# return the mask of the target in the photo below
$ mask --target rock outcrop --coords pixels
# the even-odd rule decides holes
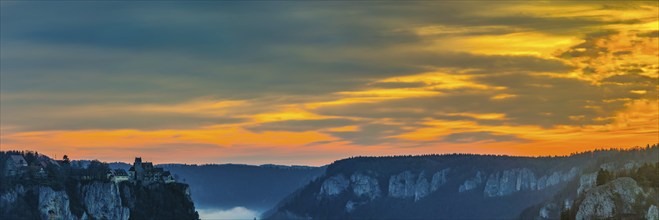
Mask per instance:
[[[416,182],[414,195],[415,201],[417,201],[422,198],[427,196],[431,193],[430,189],[431,189],[430,183],[426,177],[425,172],[426,171],[422,171],[419,175]]]
[[[558,172],[554,172],[549,176],[548,176],[545,183],[545,187],[548,187],[559,184],[561,180],[561,174]]]
[[[42,219],[78,219],[71,211],[69,208],[69,197],[65,191],[54,191],[51,187],[42,186],[38,188],[38,210]]]
[[[364,174],[356,173],[350,177],[351,184],[354,194],[359,197],[364,196],[372,200],[380,196],[381,194],[381,190],[377,179],[370,176]]]
[[[569,171],[565,172],[561,171],[555,171],[548,175],[544,175],[538,178],[537,180],[537,184],[536,189],[538,190],[542,190],[548,187],[554,186],[559,184],[562,182],[567,182],[572,180],[578,176],[579,174],[579,169],[575,167],[572,167]]]
[[[537,179],[535,174],[530,168],[519,168],[506,170],[490,174],[485,184],[484,191],[484,196],[487,197],[506,196],[517,192],[524,191],[542,190],[548,187],[556,185],[562,182],[568,182],[575,178],[579,172],[579,168],[574,167],[566,172],[557,171],[553,172],[548,176],[543,176]],[[465,191],[468,187],[463,183]]]
[[[550,219],[550,213],[555,210],[557,209],[556,204],[552,203],[546,203],[540,210],[538,216],[539,219]]]
[[[4,193],[0,194],[0,207],[2,207],[2,209],[0,209],[0,214],[2,214],[2,216],[6,216],[10,212],[13,205],[14,204],[16,204],[18,199],[24,197],[25,197],[26,192],[25,188],[21,185],[17,185],[16,187]]]
[[[325,180],[322,185],[320,191],[320,195],[321,197],[326,196],[335,196],[340,194],[344,191],[346,190],[350,183],[350,182],[344,175],[340,174],[339,175],[333,176]]]
[[[579,186],[577,190],[577,194],[580,195],[584,192],[596,186],[597,172],[595,172],[591,173],[585,174],[581,176],[579,182]]]
[[[411,171],[406,171],[390,176],[388,184],[388,189],[387,196],[393,198],[413,198],[417,201],[425,197],[436,191],[448,181],[448,174],[450,169],[446,168],[433,174],[430,180],[423,170],[417,175]],[[352,174],[348,180],[342,173],[328,178],[321,185],[318,199],[334,196],[338,195],[351,188],[355,196],[368,198],[370,200],[374,200],[382,195],[380,184],[376,178],[369,174],[362,172]],[[349,207],[354,207],[357,203],[353,202]]]
[[[167,216],[178,219],[197,219],[198,215],[194,209],[194,205],[189,195],[185,193],[189,190],[188,185],[179,183],[161,184],[155,184],[146,186],[127,184],[122,184],[126,192],[121,192],[115,183],[100,181],[92,181],[88,182],[78,182],[67,186],[66,190],[62,189],[57,190],[56,186],[36,185],[25,186],[17,185],[12,189],[6,191],[0,195],[0,219],[46,219],[69,220],[104,219],[122,220],[135,219],[143,219],[147,216],[151,216],[155,219],[161,219]]]
[[[646,220],[659,220],[659,208],[657,206],[653,205],[651,205],[648,209],[645,216]]]
[[[612,172],[616,171],[616,164],[612,162],[608,162],[610,163],[601,164],[599,168],[607,171]]]
[[[352,201],[348,201],[346,204],[345,208],[346,212],[350,213],[350,212],[354,211],[356,207],[358,204]]]
[[[388,193],[389,197],[398,198],[409,198],[415,196],[416,183],[416,179],[414,174],[410,171],[405,171],[399,174],[391,176],[389,180],[389,189]]]
[[[632,171],[640,166],[642,164],[640,164],[636,162],[628,162],[623,165],[622,169],[628,172]]]
[[[448,181],[447,176],[450,169],[444,169],[435,173],[429,181],[425,171],[421,171],[418,176],[410,171],[405,171],[399,174],[391,176],[389,180],[389,197],[398,198],[413,198],[417,201],[429,195],[437,190]]]
[[[80,219],[70,209],[70,196],[64,191],[57,191],[50,187],[46,186],[39,186],[25,187],[21,185],[14,186],[15,187],[0,195],[0,216],[6,219],[12,219],[16,218],[21,219],[69,219],[73,220],[82,219],[87,219],[87,216],[84,212]],[[34,204],[30,204],[30,201],[34,201]]]
[[[506,170],[492,174],[489,176],[485,186],[484,193],[484,197],[505,196],[519,191],[526,190],[535,190],[537,183],[534,173],[530,169],[526,168],[519,169]]]
[[[122,206],[122,199],[117,185],[109,182],[93,182],[93,183],[82,186],[81,193],[82,202],[86,209],[89,216],[98,219],[105,219],[128,220],[130,213],[129,208]]]
[[[639,179],[640,187],[651,187],[652,182],[642,178],[656,169],[658,147],[650,149],[638,149],[620,152],[595,151],[568,156],[535,158],[486,155],[465,155],[461,154],[382,157],[356,157],[337,161],[326,168],[326,173],[318,181],[313,181],[283,202],[274,209],[263,215],[264,219],[290,219],[294,218],[315,219],[559,219],[563,216],[573,220],[579,210],[581,219],[595,219],[599,216],[608,217],[613,212],[613,219],[643,219],[657,212],[649,206],[656,205],[656,191],[649,191],[634,198],[635,191],[610,183],[611,194],[597,187],[587,190],[596,178],[583,175],[599,170],[599,164],[615,160],[619,168],[630,162],[642,164],[643,169],[637,168],[628,173],[616,173],[611,177],[631,176]],[[324,196],[331,193],[339,196],[319,199],[321,190]],[[626,183],[624,179],[615,181]],[[378,197],[378,187],[381,191]],[[579,196],[576,191],[582,191]]]
[[[476,188],[482,183],[484,174],[482,172],[478,171],[477,171],[474,177],[467,179],[464,183],[459,186],[458,191],[460,192],[464,192],[472,190]]]
[[[431,182],[431,186],[430,191],[433,192],[437,190],[442,186],[448,182],[448,173],[450,172],[450,168],[445,168],[433,174]]]
[[[576,215],[576,219],[580,220],[587,219],[602,219],[611,218],[617,215],[634,214],[633,206],[636,202],[637,196],[644,195],[643,188],[639,187],[636,181],[628,177],[622,177],[614,180],[606,184],[594,188],[585,192],[585,198],[579,206]]]

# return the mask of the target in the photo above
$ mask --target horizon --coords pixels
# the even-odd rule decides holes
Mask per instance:
[[[412,157],[435,156],[465,155],[474,156],[490,156],[505,157],[528,158],[544,158],[565,157],[569,157],[582,154],[591,153],[598,151],[627,151],[642,150],[648,148],[654,148],[659,147],[659,143],[655,143],[651,144],[649,143],[644,146],[622,147],[597,148],[583,151],[578,151],[563,155],[541,155],[531,156],[517,155],[495,154],[462,153],[423,154],[402,155],[384,155],[378,156],[358,155],[336,159],[328,163],[322,164],[277,164],[269,163],[259,164],[237,163],[228,162],[224,163],[189,163],[161,162],[157,163],[149,160],[141,156],[133,156],[133,160],[123,161],[106,161],[95,159],[86,158],[82,159],[71,159],[71,161],[90,161],[97,160],[104,163],[123,163],[129,165],[133,163],[135,158],[141,158],[145,162],[150,162],[156,165],[185,165],[194,166],[217,165],[235,165],[258,166],[265,166],[269,165],[293,167],[296,166],[317,168],[330,165],[338,161],[342,160],[358,158],[375,158],[398,157]],[[57,158],[50,155],[45,155],[52,159],[57,160]],[[10,149],[8,150],[0,150],[0,152],[15,151]],[[61,155],[67,155],[66,153]]]
[[[631,148],[659,142],[659,2],[620,2],[561,1],[553,2],[377,2],[324,1],[320,2],[275,1],[271,2],[95,1],[6,1],[0,3],[0,150],[34,150],[42,154],[97,159],[103,161],[122,161],[127,154],[169,163],[304,164],[319,166],[357,155],[379,156],[460,153],[524,156],[563,155],[601,148]]]

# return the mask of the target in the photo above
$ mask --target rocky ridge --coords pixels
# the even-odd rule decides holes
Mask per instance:
[[[51,219],[74,220],[99,219],[128,220],[138,214],[143,215],[157,215],[146,210],[136,208],[134,204],[142,202],[143,198],[128,193],[142,186],[132,186],[128,184],[117,184],[110,182],[92,181],[84,183],[80,183],[71,191],[61,189],[57,190],[49,186],[34,185],[30,186],[18,185],[0,195],[0,215],[8,219],[19,218],[26,212],[38,219]],[[139,189],[150,194],[181,195],[175,197],[179,202],[171,203],[172,210],[161,210],[164,214],[173,210],[177,211],[176,216],[186,219],[197,219],[193,205],[190,210],[183,210],[187,208],[175,204],[193,204],[188,190],[172,191],[154,186]],[[170,206],[151,203],[154,210]],[[186,189],[190,189],[184,184],[172,183]],[[120,187],[126,188],[125,192],[121,192]]]
[[[636,181],[628,177],[623,177],[612,181],[606,184],[587,191],[583,200],[579,206],[576,215],[576,219],[580,220],[589,219],[601,219],[612,218],[617,215],[634,214],[634,209],[633,207],[639,197],[643,198],[647,196],[641,187],[640,188]]]

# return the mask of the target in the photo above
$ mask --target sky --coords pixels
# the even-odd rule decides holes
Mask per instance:
[[[599,148],[643,146],[659,142],[659,103],[657,97],[659,69],[659,3],[655,1],[541,1],[418,1],[406,2],[384,1],[252,1],[248,2],[212,1],[0,1],[0,150],[34,150],[50,156],[129,162],[137,155],[156,163],[220,163],[324,165],[345,157],[363,156],[465,153],[521,155],[525,156],[562,155]]]

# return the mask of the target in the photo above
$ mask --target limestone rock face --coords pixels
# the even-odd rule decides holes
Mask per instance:
[[[584,192],[596,186],[597,172],[595,172],[591,173],[585,174],[580,177],[579,186],[579,187],[577,190],[577,194],[579,195]]]
[[[616,170],[616,166],[615,163],[611,162],[609,163],[601,164],[599,168],[610,172],[614,172]]]
[[[425,175],[425,172],[421,172],[417,179],[415,187],[415,192],[414,197],[416,202],[417,201],[422,198],[428,196],[430,193],[430,183],[427,179]]]
[[[346,212],[350,213],[351,212],[355,210],[357,204],[356,203],[352,201],[348,201],[346,204],[345,208]]]
[[[126,220],[132,217],[136,219],[169,219],[196,219],[198,215],[194,209],[194,205],[189,195],[184,195],[189,189],[188,185],[179,183],[157,184],[146,186],[121,183],[124,193],[120,193],[119,186],[113,182],[95,181],[81,181],[68,186],[67,190],[62,189],[58,191],[54,187],[34,184],[25,186],[20,184],[0,194],[0,219],[26,219],[71,220],[103,219]],[[151,194],[160,196],[143,196],[134,193],[139,191],[143,194]]]
[[[381,192],[377,179],[367,175],[363,174],[356,173],[351,176],[350,179],[353,192],[356,196],[363,196],[367,197],[372,200],[380,196]]]
[[[11,209],[16,202],[19,197],[24,197],[26,193],[26,192],[25,188],[21,185],[19,185],[14,188],[2,194],[0,194],[0,211],[4,214],[8,213],[12,210]]]
[[[389,189],[388,196],[395,198],[407,198],[415,196],[416,186],[416,182],[415,175],[410,171],[405,171],[399,174],[391,176],[389,180]]]
[[[648,209],[648,210],[645,216],[646,220],[659,220],[659,208],[656,206],[655,205],[651,205]]]
[[[546,204],[540,209],[538,217],[540,219],[549,219],[551,218],[550,213],[554,210],[556,209],[556,204],[552,203],[547,203],[549,204]]]
[[[566,182],[571,180],[575,178],[579,173],[579,169],[575,167],[572,167],[568,172],[564,173],[562,173],[561,177],[561,181]]]
[[[637,195],[644,195],[643,191],[633,179],[627,177],[623,177],[614,180],[604,185],[596,187],[586,192],[583,202],[579,205],[576,216],[576,219],[580,220],[585,219],[604,219],[613,217],[617,214],[626,214],[633,213],[633,205],[636,201]]]
[[[478,187],[483,181],[484,175],[482,172],[478,171],[474,177],[468,179],[461,185],[460,186],[458,190],[460,192],[464,192],[472,190]]]
[[[410,171],[405,171],[399,174],[391,176],[389,182],[389,196],[395,198],[413,198],[417,201],[429,195],[443,185],[448,181],[447,177],[449,170],[448,168],[439,171],[434,174],[430,180],[425,171],[421,171],[418,176]]]
[[[450,170],[450,168],[445,168],[435,173],[432,177],[430,191],[433,192],[437,190],[448,181],[448,174]]]
[[[71,212],[70,207],[70,198],[66,191],[56,191],[47,186],[30,187],[29,191],[37,196],[38,200],[37,208],[41,219],[64,219],[68,220],[87,219],[108,219],[127,220],[131,214],[129,208],[122,206],[122,200],[116,185],[112,183],[93,182],[93,183],[81,186],[78,190],[77,197],[80,198],[85,210],[80,218]],[[14,189],[5,193],[0,196],[0,206],[3,211],[10,211],[15,205],[17,198],[28,196],[28,190],[20,185]]]
[[[69,208],[69,198],[65,191],[54,191],[51,187],[42,186],[38,188],[38,209],[42,220],[43,219],[78,219],[74,214],[72,214]]]
[[[629,172],[632,171],[640,166],[640,164],[636,162],[627,162],[629,163],[624,164],[623,168],[624,170]]]
[[[96,219],[107,219],[128,220],[130,213],[129,208],[122,206],[122,199],[117,185],[110,182],[94,182],[90,184],[83,185],[80,192],[83,204],[86,208],[88,215]]]
[[[350,182],[344,175],[340,174],[339,175],[333,176],[325,180],[322,185],[320,191],[320,195],[323,196],[333,196],[338,195],[344,191],[345,191],[347,187],[348,187]]]
[[[484,191],[484,196],[487,197],[503,196],[511,194],[519,191],[526,190],[535,190],[537,183],[534,173],[530,169],[526,168],[517,169],[505,170],[502,172],[498,172],[490,175],[486,183]]]
[[[546,187],[548,187],[559,184],[561,180],[561,176],[560,172],[554,172],[547,178],[546,183]]]
[[[544,175],[538,178],[537,180],[537,184],[536,189],[538,190],[542,190],[548,187],[550,187],[558,184],[562,182],[567,182],[572,180],[577,177],[580,171],[580,169],[576,167],[572,167],[569,171],[565,172],[561,171],[555,171],[548,175]]]

